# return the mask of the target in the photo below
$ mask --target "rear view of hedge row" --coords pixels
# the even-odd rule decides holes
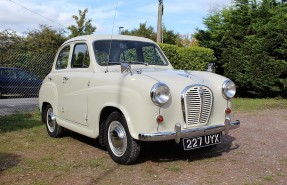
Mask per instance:
[[[175,69],[190,70],[196,70],[205,71],[207,68],[208,64],[214,62],[215,59],[213,50],[207,48],[195,46],[189,47],[179,47],[174,45],[164,44],[160,44],[160,46],[163,51]]]

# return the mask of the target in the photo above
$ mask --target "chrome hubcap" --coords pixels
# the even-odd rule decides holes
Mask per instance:
[[[48,129],[50,132],[54,132],[56,126],[56,122],[55,117],[53,111],[52,107],[51,109],[50,107],[47,111],[47,125]]]
[[[121,123],[117,121],[112,121],[108,129],[108,139],[109,145],[112,151],[117,157],[121,157],[125,152],[127,148],[127,140],[126,133],[124,128],[121,124]]]

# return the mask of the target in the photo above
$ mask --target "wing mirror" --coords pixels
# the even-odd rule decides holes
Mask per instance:
[[[132,76],[131,67],[130,63],[121,63],[121,73],[130,72]]]

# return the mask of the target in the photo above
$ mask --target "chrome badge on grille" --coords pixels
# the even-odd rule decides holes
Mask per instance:
[[[201,98],[202,98],[204,94],[204,91],[201,86],[198,90],[198,92]]]

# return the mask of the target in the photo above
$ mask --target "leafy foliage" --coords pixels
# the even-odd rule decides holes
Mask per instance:
[[[196,46],[190,47],[179,47],[174,45],[164,44],[160,44],[161,49],[162,49],[169,60],[175,69],[190,70],[198,70],[202,71],[207,69],[208,64],[214,61],[215,59],[213,51],[210,49]]]
[[[156,40],[156,33],[154,32],[154,28],[151,26],[147,27],[146,21],[145,23],[141,23],[140,22],[139,27],[138,29],[134,29],[130,31],[128,30],[124,30],[120,33],[123,35],[127,35],[138,36],[148,38],[154,41]]]
[[[66,39],[63,34],[63,30],[54,30],[44,25],[40,25],[40,29],[31,31],[26,33],[26,36],[21,36],[17,35],[14,31],[6,30],[0,32],[0,51],[0,66],[5,67],[14,67],[24,69],[31,72],[36,75],[41,79],[42,79],[50,72],[54,57],[57,50]]]
[[[156,42],[156,32],[155,32],[153,27],[151,26],[147,26],[147,25],[146,21],[145,23],[141,23],[139,24],[139,28],[134,29],[130,31],[129,30],[125,30],[121,31],[122,36],[123,35],[127,35],[138,36],[148,38]],[[180,45],[181,45],[181,38],[179,34],[174,32],[174,30],[167,30],[167,29],[164,25],[163,30],[163,42],[167,44]]]
[[[96,31],[96,27],[91,24],[92,20],[90,19],[88,19],[87,21],[86,16],[88,12],[88,9],[84,9],[84,11],[80,10],[79,11],[79,16],[75,15],[72,16],[76,22],[76,25],[72,25],[67,28],[71,31],[70,38],[71,38],[82,35],[87,35],[92,34]]]
[[[49,27],[45,25],[40,25],[40,29],[31,31],[26,33],[27,35],[24,39],[25,46],[24,49],[27,50],[45,52],[56,52],[59,47],[62,43],[66,41],[66,37],[64,35],[64,30],[56,30]]]
[[[208,30],[198,30],[194,36],[198,40],[200,45],[214,50],[216,58],[217,73],[219,73],[227,76],[236,82],[240,96],[254,96],[259,97],[286,96],[287,76],[287,31],[285,25],[287,21],[287,6],[286,1],[266,0],[259,1],[253,0],[235,0],[233,6],[221,10],[213,12],[203,20]]]

